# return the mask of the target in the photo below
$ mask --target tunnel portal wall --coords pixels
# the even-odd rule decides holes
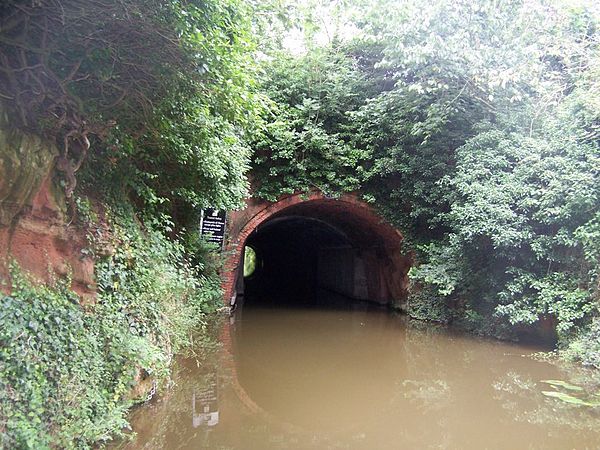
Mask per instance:
[[[328,198],[318,191],[307,194],[297,194],[286,196],[274,203],[254,198],[248,199],[243,210],[230,212],[227,227],[227,237],[224,254],[225,260],[222,277],[226,303],[233,302],[236,296],[243,293],[243,250],[249,236],[270,220],[291,215],[317,218],[333,225],[345,232],[352,244],[351,248],[323,249],[319,255],[318,280],[320,285],[353,298],[387,304],[402,309],[406,301],[408,282],[407,274],[412,262],[412,255],[402,249],[402,236],[399,231],[387,223],[354,194],[347,194],[337,198]]]

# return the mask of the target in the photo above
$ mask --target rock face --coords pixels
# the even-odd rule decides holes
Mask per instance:
[[[64,195],[55,177],[54,165],[58,151],[55,146],[46,142],[41,138],[10,128],[5,114],[1,112],[0,119],[0,288],[7,293],[10,289],[10,279],[9,266],[11,260],[16,262],[21,268],[40,280],[47,281],[56,276],[71,276],[73,288],[85,301],[93,301],[95,289],[93,260],[81,252],[87,244],[84,231],[68,223]]]

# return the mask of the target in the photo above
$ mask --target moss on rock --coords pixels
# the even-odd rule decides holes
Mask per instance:
[[[0,227],[8,226],[16,215],[26,206],[30,206],[33,198],[38,191],[42,183],[50,174],[53,169],[54,160],[59,151],[54,145],[49,144],[39,137],[10,128],[6,114],[1,111],[0,116]]]

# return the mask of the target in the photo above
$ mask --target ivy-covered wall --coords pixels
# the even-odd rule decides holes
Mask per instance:
[[[123,430],[128,407],[145,396],[154,381],[160,390],[169,373],[173,357],[204,337],[203,327],[223,301],[215,256],[196,235],[197,216],[202,207],[234,208],[246,196],[249,149],[243,138],[257,118],[253,87],[253,37],[248,4],[242,1],[173,2],[162,0],[132,0],[71,2],[9,0],[0,4],[0,99],[0,292],[0,448],[89,448]]]
[[[11,263],[11,292],[2,296],[2,312],[0,316],[0,448],[90,448],[100,441],[106,441],[126,428],[128,407],[144,399],[154,385],[161,391],[168,376],[174,355],[186,351],[194,342],[201,346],[204,338],[203,329],[212,314],[221,303],[220,281],[213,268],[192,265],[185,259],[182,246],[169,240],[159,231],[140,227],[130,210],[106,212],[105,223],[109,224],[109,232],[101,237],[113,250],[110,254],[94,254],[97,287],[93,303],[86,303],[71,289],[69,277],[55,276],[53,280],[42,283],[25,272],[15,263]],[[86,252],[95,253],[97,236],[90,236]],[[88,225],[90,233],[98,229]]]
[[[0,129],[1,191],[0,262],[1,309],[0,316],[0,448],[89,448],[99,441],[107,440],[127,425],[126,415],[129,407],[144,398],[155,383],[159,390],[168,377],[173,356],[191,347],[193,340],[205,340],[202,330],[221,303],[220,280],[203,244],[197,243],[193,262],[186,256],[183,245],[166,237],[163,231],[150,224],[144,225],[139,221],[130,202],[125,199],[91,200],[83,194],[77,194],[76,211],[70,211],[54,165],[57,153],[47,140],[12,128],[5,121]]]

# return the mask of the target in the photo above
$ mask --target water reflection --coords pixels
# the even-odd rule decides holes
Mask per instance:
[[[219,422],[218,397],[218,383],[217,372],[213,371],[207,377],[207,385],[198,394],[195,390],[192,395],[192,424],[194,428],[201,426],[211,427],[216,426]]]
[[[158,401],[135,412],[132,422],[139,437],[122,447],[134,449],[224,448],[241,449],[283,449],[358,448],[533,449],[600,448],[600,418],[598,409],[568,404],[541,394],[552,387],[540,380],[572,378],[573,374],[526,356],[539,349],[477,339],[438,327],[417,325],[380,310],[357,306],[353,308],[303,309],[246,309],[222,333],[223,349],[213,359],[198,366],[194,359],[180,360],[175,376],[176,386]]]
[[[512,413],[515,421],[547,427],[549,436],[557,436],[566,428],[570,430],[576,430],[582,433],[590,433],[597,436],[600,420],[600,410],[595,408],[581,407],[550,398],[544,399],[539,397],[542,391],[548,390],[548,386],[540,380],[533,380],[514,372],[510,372],[495,381],[493,385],[498,394],[494,397],[501,403],[503,408]],[[596,441],[596,448],[600,448],[600,441]]]

